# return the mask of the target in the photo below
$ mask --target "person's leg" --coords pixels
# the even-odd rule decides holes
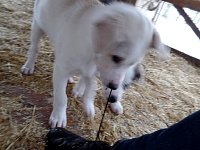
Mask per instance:
[[[200,111],[198,111],[187,117],[181,121],[168,128],[156,131],[156,132],[149,134],[136,138],[124,140],[119,141],[114,144],[112,149],[115,150],[199,150],[200,148]]]

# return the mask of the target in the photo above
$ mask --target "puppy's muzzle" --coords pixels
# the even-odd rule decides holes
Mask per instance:
[[[119,85],[111,82],[106,86],[109,88],[113,90],[116,90],[117,89]]]

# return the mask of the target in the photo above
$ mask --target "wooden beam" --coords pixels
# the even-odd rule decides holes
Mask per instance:
[[[175,5],[173,6],[176,8],[180,15],[182,15],[182,16],[185,20],[186,22],[191,28],[200,40],[200,32],[196,25],[195,25],[191,19],[187,14],[182,7]]]
[[[135,5],[137,0],[118,0],[121,1],[133,4],[134,5]]]
[[[177,5],[181,7],[185,7],[198,11],[200,11],[200,0],[163,0],[163,1],[171,3]]]

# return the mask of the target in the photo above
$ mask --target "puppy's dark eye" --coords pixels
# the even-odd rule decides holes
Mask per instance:
[[[112,55],[112,58],[113,62],[117,63],[117,64],[122,62],[122,61],[125,59],[121,57],[116,55]]]

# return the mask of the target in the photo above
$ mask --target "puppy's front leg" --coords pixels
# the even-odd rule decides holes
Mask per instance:
[[[67,83],[69,76],[67,76],[66,72],[63,71],[62,68],[58,68],[60,67],[55,65],[54,67],[53,76],[53,89],[54,97],[53,106],[53,110],[51,114],[49,122],[52,128],[56,127],[65,127],[67,122],[66,113],[67,104],[67,100],[66,89]]]
[[[118,115],[118,114],[122,114],[123,112],[123,107],[121,103],[121,100],[124,90],[123,91],[121,84],[117,90],[113,90],[110,97],[110,103],[111,109],[114,113]],[[108,101],[110,90],[111,89],[105,89],[105,95]]]
[[[94,76],[90,78],[88,77],[84,77],[85,85],[86,89],[85,87],[85,90],[83,98],[83,103],[85,111],[87,116],[93,119],[95,115],[94,100],[95,100],[96,90],[96,85],[95,76]]]
[[[23,66],[21,68],[21,73],[23,74],[30,75],[28,74],[33,74],[34,70],[35,63],[38,51],[38,47],[40,38],[41,38],[44,33],[42,29],[39,26],[35,20],[33,19],[32,27],[31,32],[31,45],[28,52],[28,56],[27,60]]]

